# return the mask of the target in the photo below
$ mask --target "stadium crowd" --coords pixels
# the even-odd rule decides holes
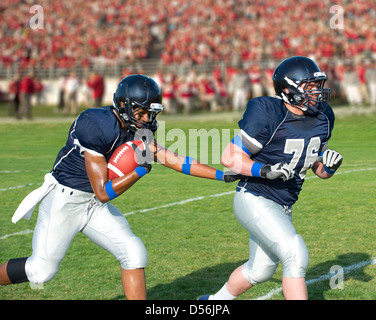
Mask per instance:
[[[209,59],[232,63],[273,59],[280,60],[293,55],[313,56],[317,59],[332,58],[351,59],[364,52],[368,51],[376,53],[376,29],[373,22],[376,17],[376,8],[373,0],[341,1],[344,15],[343,24],[344,29],[336,29],[340,23],[330,11],[333,3],[329,1],[289,0],[278,1],[274,0],[267,1],[259,0],[245,1],[205,0],[191,5],[184,5],[184,1],[173,1],[179,9],[178,14],[171,19],[168,26],[169,31],[166,41],[166,49],[162,56],[163,61],[167,64],[174,63],[195,63],[200,64]]]
[[[317,59],[334,57],[345,58],[352,58],[367,51],[376,53],[376,28],[373,22],[376,17],[376,8],[373,0],[342,1],[345,29],[333,29],[335,25],[331,26],[330,21],[333,16],[329,9],[333,5],[330,1],[256,0],[203,0],[196,2],[190,2],[183,0],[161,0],[157,1],[137,0],[111,1],[113,0],[40,1],[43,11],[43,29],[34,30],[29,26],[31,1],[4,0],[0,5],[1,16],[0,41],[1,62],[8,65],[15,62],[39,67],[84,65],[94,61],[110,64],[147,58],[149,51],[154,40],[166,41],[166,47],[161,58],[165,64],[201,64],[208,60],[224,61],[228,63],[247,61],[258,61],[268,59],[280,59],[294,55],[311,55]]]
[[[341,4],[343,11],[343,29],[336,29],[338,22],[330,11],[332,4],[329,0],[314,2],[307,0],[294,1],[290,0],[204,0],[193,2],[182,0],[128,0],[114,1],[110,0],[40,1],[43,12],[43,28],[34,30],[29,26],[31,1],[3,0],[0,5],[0,67],[11,68],[17,65],[19,70],[34,68],[54,68],[69,70],[78,66],[87,68],[99,65],[116,66],[131,66],[138,61],[147,59],[154,43],[164,43],[161,58],[162,69],[156,75],[164,91],[164,97],[168,112],[175,113],[179,105],[186,112],[193,110],[192,99],[200,106],[214,111],[230,107],[236,109],[245,96],[251,97],[263,94],[271,94],[270,76],[276,62],[293,55],[304,55],[313,58],[329,75],[335,97],[356,105],[367,101],[375,105],[375,76],[370,70],[375,70],[376,48],[376,8],[373,0],[344,0]],[[222,68],[215,68],[209,73],[195,74],[193,67],[209,61],[220,64]],[[172,68],[174,66],[184,66],[191,71],[183,76]]]

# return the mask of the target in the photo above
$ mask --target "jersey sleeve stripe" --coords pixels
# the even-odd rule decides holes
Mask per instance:
[[[254,138],[250,137],[242,128],[240,131],[240,132],[243,138],[244,137],[246,139],[252,144],[256,147],[260,149],[264,148],[263,147],[263,145],[258,141]]]
[[[241,137],[238,135],[236,135],[232,140],[231,142],[235,145],[242,149],[247,155],[251,156],[251,153],[246,147],[242,141]]]
[[[98,156],[104,157],[104,155],[95,151],[84,147],[79,143],[78,139],[74,139],[74,144],[77,145],[80,149],[80,154],[83,155],[83,152],[86,151],[93,155]]]

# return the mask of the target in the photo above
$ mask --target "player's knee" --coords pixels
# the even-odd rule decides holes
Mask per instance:
[[[305,273],[308,267],[309,261],[309,257],[308,250],[306,246],[304,241],[300,235],[296,234],[288,243],[288,247],[287,254],[283,257],[282,261],[283,265],[283,277],[305,277]]]
[[[242,272],[244,277],[248,282],[254,286],[270,280],[274,274],[276,269],[278,265],[278,261],[265,265],[260,265],[258,266],[251,262],[252,261],[248,261],[243,265]]]
[[[55,263],[51,261],[46,262],[45,260],[31,257],[27,260],[25,268],[26,272],[29,282],[36,284],[42,284],[52,280],[57,273],[59,269],[59,263]]]
[[[142,241],[139,237],[133,237],[128,239],[125,244],[121,256],[118,257],[118,261],[120,262],[122,268],[127,269],[131,269],[146,268],[148,261],[148,256],[146,248]]]

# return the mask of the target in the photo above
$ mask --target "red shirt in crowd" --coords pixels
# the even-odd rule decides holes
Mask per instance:
[[[93,91],[93,98],[96,99],[97,99],[103,96],[104,92],[104,87],[105,89],[104,82],[104,78],[99,75],[94,75],[87,83],[88,87],[92,89]]]
[[[26,77],[22,78],[20,85],[20,92],[23,93],[31,94],[35,93],[35,87],[34,83],[33,78],[29,76],[24,76]]]

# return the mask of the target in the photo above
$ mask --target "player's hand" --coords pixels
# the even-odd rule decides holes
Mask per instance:
[[[145,168],[150,172],[152,168],[152,163],[153,155],[151,151],[149,149],[148,145],[145,145],[145,150],[141,150],[136,144],[132,143],[131,145],[137,156],[137,161],[138,165]]]
[[[224,173],[223,180],[227,183],[229,183],[234,182],[243,178],[245,176],[238,174],[237,174],[231,171],[227,171],[225,172]]]
[[[287,163],[283,162],[272,165],[268,164],[262,166],[261,170],[260,171],[260,177],[272,180],[276,179],[281,178],[285,181],[291,179],[293,176],[293,172]]]
[[[323,153],[322,157],[318,157],[318,161],[323,163],[329,170],[334,172],[335,171],[339,168],[343,160],[343,156],[338,152],[332,149],[328,149]]]

